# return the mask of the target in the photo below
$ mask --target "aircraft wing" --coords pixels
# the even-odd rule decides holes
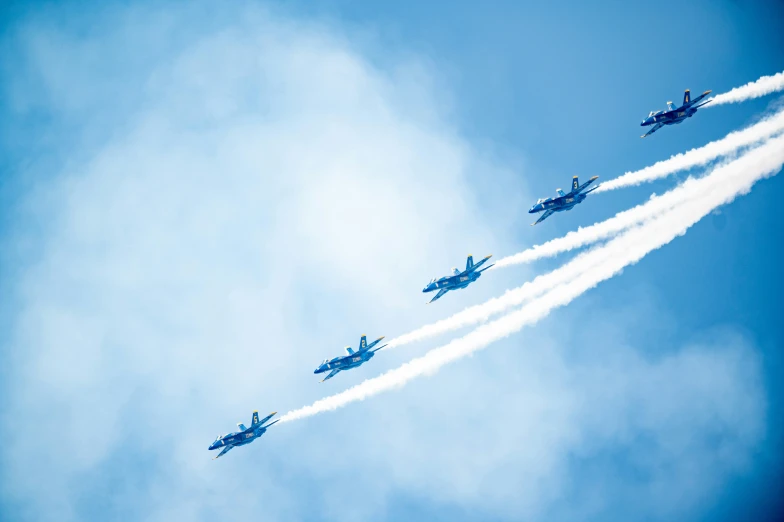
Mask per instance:
[[[657,123],[652,127],[650,131],[649,131],[645,134],[640,137],[644,138],[654,133],[655,132],[665,124],[663,123]]]
[[[584,190],[597,179],[598,179],[598,176],[595,176],[591,178],[586,182],[573,191],[574,194],[578,194],[582,192]]]
[[[538,224],[546,219],[555,212],[554,210],[550,209],[551,210],[546,210],[540,218],[535,222],[530,225],[532,226]]]
[[[429,301],[428,304],[429,304],[440,298],[446,293],[448,292],[448,289],[443,288],[439,290],[439,291],[434,298]]]
[[[215,457],[212,459],[214,460],[222,456],[232,449],[233,449],[234,446],[232,445],[228,445],[230,446],[227,446]]]
[[[334,369],[323,379],[319,382],[323,382],[333,377],[341,370],[338,369]]]
[[[381,346],[380,347],[374,348],[370,350],[371,353],[374,352],[378,351],[383,348],[387,346],[387,344]]]

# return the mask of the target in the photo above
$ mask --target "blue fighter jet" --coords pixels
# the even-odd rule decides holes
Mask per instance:
[[[437,290],[439,292],[428,303],[428,304],[440,298],[446,293],[451,290],[463,289],[475,281],[480,277],[482,272],[493,266],[492,264],[480,270],[477,270],[493,255],[488,255],[474,265],[472,254],[467,257],[466,268],[462,273],[457,267],[452,269],[452,275],[443,277],[437,279],[433,278],[427,286],[423,290],[423,294]]]
[[[356,352],[349,346],[345,347],[347,355],[336,357],[330,360],[324,360],[314,372],[315,375],[329,371],[331,372],[320,382],[323,382],[333,377],[341,371],[355,368],[362,365],[373,357],[377,351],[386,346],[386,345],[374,348],[384,337],[383,336],[369,344],[367,342],[367,336],[362,334],[358,350]]]
[[[209,446],[209,450],[223,449],[213,460],[222,456],[235,447],[249,444],[259,437],[263,435],[270,426],[278,422],[279,419],[265,426],[264,424],[278,412],[273,412],[263,419],[259,420],[258,411],[253,411],[251,426],[247,429],[243,423],[237,423],[240,431],[217,437],[215,441]]]
[[[641,126],[653,126],[647,133],[641,136],[642,139],[655,132],[664,125],[680,124],[687,118],[692,117],[697,111],[701,107],[712,101],[712,98],[702,103],[698,103],[707,96],[711,91],[706,91],[692,100],[688,89],[684,92],[683,105],[677,108],[673,107],[673,102],[667,101],[667,111],[651,111],[646,119],[642,121]]]
[[[598,188],[598,185],[583,193],[586,188],[599,177],[595,176],[582,185],[579,186],[578,177],[574,175],[572,185],[572,190],[567,194],[560,188],[556,190],[558,197],[554,198],[540,199],[529,209],[529,213],[536,213],[544,211],[544,214],[535,222],[531,224],[533,226],[543,221],[555,212],[566,211],[570,210],[576,205],[580,203],[586,198],[587,194]]]

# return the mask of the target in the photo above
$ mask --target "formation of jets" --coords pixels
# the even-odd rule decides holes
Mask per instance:
[[[578,176],[573,176],[571,192],[567,193],[560,189],[556,189],[557,197],[540,199],[529,209],[529,213],[543,213],[533,225],[540,223],[556,212],[567,211],[584,201],[589,193],[596,189],[598,185],[587,189],[599,176],[593,177],[583,184],[579,184]],[[314,374],[321,374],[329,372],[320,382],[329,380],[340,372],[359,367],[374,357],[375,353],[388,345],[376,346],[384,337],[383,336],[368,344],[366,335],[362,335],[357,351],[347,346],[345,355],[325,360],[314,370]],[[494,265],[483,266],[492,256],[488,255],[475,264],[470,254],[466,261],[466,268],[462,272],[457,268],[452,268],[452,274],[436,279],[432,279],[424,289],[423,293],[437,292],[428,304],[437,300],[451,290],[464,289],[478,279],[482,273]],[[668,110],[653,112],[640,124],[644,126],[654,126],[643,137],[650,135],[665,125],[679,124],[696,113],[699,108],[709,103],[712,99],[699,103],[712,91],[706,91],[696,98],[690,99],[690,90],[685,90],[682,107],[674,108],[672,102],[667,102]],[[259,419],[258,412],[253,412],[251,427],[246,427],[243,423],[238,424],[239,431],[220,436],[209,446],[209,450],[222,449],[215,459],[219,458],[235,447],[248,444],[260,437],[278,420],[265,425],[277,412],[273,412],[263,419]]]

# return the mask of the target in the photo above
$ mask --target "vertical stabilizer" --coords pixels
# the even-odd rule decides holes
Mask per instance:
[[[472,255],[468,255],[466,263],[466,270],[468,270],[472,268],[474,264]]]
[[[345,349],[348,355],[353,355],[355,353],[353,349],[351,347],[347,346]]]
[[[690,90],[688,89],[686,89],[684,93],[683,101],[683,105],[689,104],[691,100],[690,95]]]
[[[367,342],[366,335],[362,334],[361,338],[358,351],[362,352],[366,350],[367,348]]]
[[[578,176],[574,176],[573,178],[572,185],[572,192],[576,191],[578,189],[579,185]]]
[[[258,424],[259,422],[259,418],[258,411],[254,411],[252,417],[251,425],[254,426]]]

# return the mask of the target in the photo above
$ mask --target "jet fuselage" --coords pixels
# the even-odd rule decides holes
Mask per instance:
[[[445,289],[450,290],[463,289],[478,279],[481,275],[481,271],[476,271],[472,272],[463,272],[455,275],[442,277],[436,280],[431,282],[423,289],[423,294],[437,290]]]
[[[546,210],[561,211],[571,210],[574,206],[586,199],[586,194],[582,193],[574,195],[570,193],[556,198],[549,198],[539,201],[529,209],[529,213],[538,213]]]
[[[337,369],[340,370],[345,370],[355,368],[370,360],[376,353],[368,350],[363,352],[358,352],[348,355],[336,357],[321,364],[314,372],[314,374],[318,374]]]

